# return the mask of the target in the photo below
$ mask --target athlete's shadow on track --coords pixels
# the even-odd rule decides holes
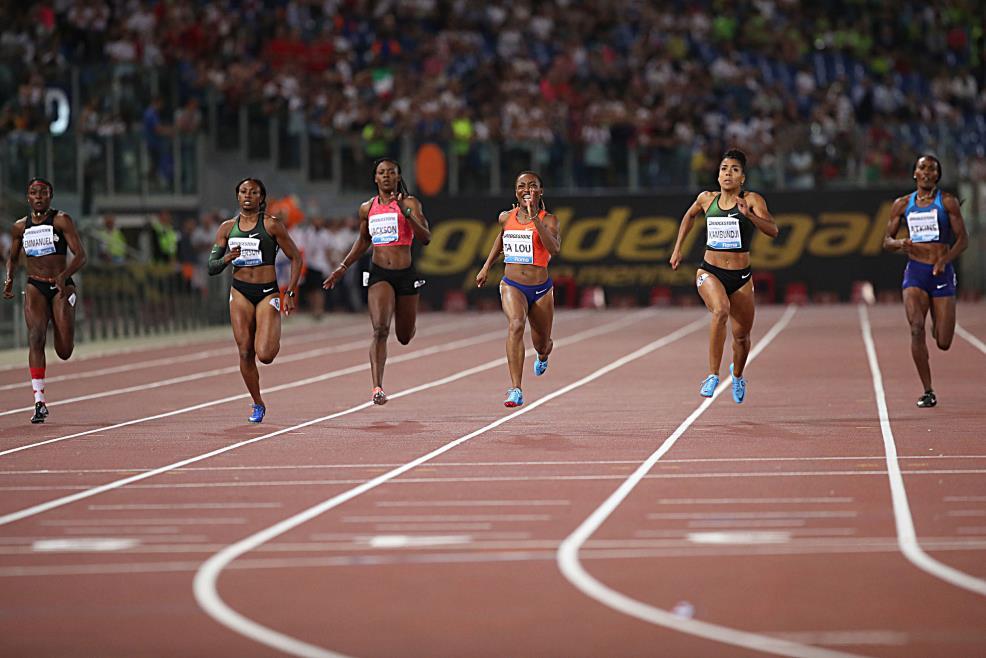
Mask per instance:
[[[577,444],[571,438],[561,434],[551,433],[543,434],[519,434],[507,436],[497,439],[497,443],[501,443],[523,447],[535,447],[541,449],[553,451],[571,450]]]

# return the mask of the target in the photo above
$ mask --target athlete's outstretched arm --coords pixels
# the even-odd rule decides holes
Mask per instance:
[[[737,201],[737,209],[751,220],[758,230],[774,239],[779,233],[779,229],[767,207],[765,200],[760,194],[751,192],[744,197],[740,197]]]
[[[240,255],[240,248],[238,247],[226,253],[228,242],[228,236],[232,226],[233,220],[227,220],[221,224],[217,232],[215,242],[210,253],[208,264],[208,271],[210,275],[216,275],[222,272],[228,265]]]
[[[22,249],[23,234],[25,225],[16,221],[11,230],[11,234],[12,242],[6,265],[6,278],[4,283],[3,296],[6,300],[14,298],[13,289],[13,283],[14,273],[19,262]]]
[[[64,270],[57,275],[54,283],[58,288],[61,295],[65,295],[65,281],[85,265],[87,261],[87,256],[73,221],[67,213],[59,212],[54,219],[54,223],[64,234],[69,248],[73,254],[72,259],[67,262]]]
[[[951,194],[942,194],[942,202],[948,214],[955,240],[945,255],[938,259],[933,268],[933,274],[937,275],[944,271],[945,266],[959,256],[966,248],[968,244],[968,237],[958,200]]]
[[[482,287],[486,282],[488,277],[489,269],[502,251],[503,245],[503,226],[506,220],[508,213],[504,212],[499,215],[498,222],[500,225],[500,231],[497,235],[493,243],[489,254],[485,262],[476,277],[477,287]]]
[[[691,206],[687,209],[682,218],[676,242],[669,262],[673,270],[676,270],[681,261],[681,248],[685,239],[692,228],[695,220],[700,214],[704,213],[706,207],[705,202],[712,193],[705,190],[699,194]]]
[[[910,239],[897,239],[896,236],[899,230],[904,211],[907,203],[907,196],[896,199],[891,208],[890,214],[883,244],[883,248],[888,251],[910,253],[911,242]]]
[[[332,289],[340,279],[341,280],[350,266],[359,260],[372,244],[372,240],[369,232],[368,217],[368,212],[371,202],[367,201],[361,205],[359,211],[359,233],[350,251],[339,265],[323,282],[323,289]]]
[[[431,237],[430,226],[428,221],[423,212],[422,206],[420,202],[416,197],[412,196],[403,197],[399,195],[398,202],[400,203],[406,217],[410,222],[415,238],[420,241],[425,245],[429,244]]]
[[[287,316],[294,310],[296,303],[295,297],[302,268],[303,260],[300,252],[283,223],[275,217],[268,215],[265,220],[265,229],[275,240],[282,251],[291,260],[291,270],[287,288],[288,294],[284,296],[282,312]]]
[[[558,256],[560,249],[560,242],[559,223],[556,217],[552,214],[546,214],[542,220],[536,213],[531,216],[538,230],[538,234],[541,241],[545,248],[552,257]]]

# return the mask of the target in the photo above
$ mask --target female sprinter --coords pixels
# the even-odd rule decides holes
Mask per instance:
[[[44,390],[46,365],[45,346],[49,321],[53,325],[55,350],[60,359],[67,360],[74,350],[75,307],[77,299],[75,283],[70,277],[86,263],[86,255],[71,217],[65,213],[52,208],[53,185],[42,178],[34,178],[28,183],[27,194],[30,214],[16,221],[12,229],[12,244],[7,265],[3,296],[6,300],[13,298],[13,279],[22,249],[26,256],[27,284],[25,292],[24,314],[29,334],[29,367],[36,408],[30,423],[43,423],[48,415]],[[67,257],[69,247],[74,255],[70,261]]]
[[[209,260],[209,275],[219,274],[231,263],[234,268],[229,300],[232,330],[239,352],[240,372],[254,403],[248,422],[261,423],[267,410],[260,392],[259,374],[256,359],[265,364],[272,363],[280,348],[281,319],[281,303],[274,265],[277,250],[281,248],[291,261],[290,279],[284,299],[283,313],[288,316],[296,306],[296,291],[302,263],[301,255],[281,221],[266,213],[266,188],[260,179],[247,178],[237,184],[235,191],[240,210],[238,216],[221,223]]]
[[[502,251],[504,255],[504,274],[499,287],[503,311],[509,320],[506,348],[511,384],[504,402],[505,407],[517,407],[523,405],[522,376],[525,354],[524,339],[525,320],[530,323],[532,341],[537,354],[534,369],[536,377],[545,373],[553,346],[551,335],[553,319],[553,281],[548,275],[547,266],[552,256],[556,256],[561,248],[558,219],[547,211],[543,198],[543,184],[539,175],[531,170],[519,173],[515,183],[515,195],[519,205],[510,210],[501,213],[498,220],[501,228],[488,257],[476,278],[479,288],[486,283],[490,266]]]
[[[747,157],[741,150],[733,149],[723,154],[718,173],[719,192],[703,191],[684,214],[670,262],[672,269],[676,269],[682,260],[681,247],[696,218],[704,213],[706,220],[706,249],[703,262],[698,266],[696,282],[698,292],[712,315],[709,345],[709,374],[701,384],[700,395],[711,398],[719,383],[719,375],[726,334],[727,319],[731,319],[733,340],[733,362],[730,366],[733,398],[738,405],[744,401],[746,390],[746,381],[743,374],[751,343],[750,335],[755,316],[754,289],[751,274],[749,251],[755,228],[774,239],[779,231],[761,195],[743,190]]]
[[[425,282],[418,279],[412,261],[411,247],[415,238],[427,245],[431,238],[430,228],[419,200],[410,195],[403,181],[399,164],[393,159],[386,158],[375,161],[373,178],[378,193],[359,207],[359,235],[341,264],[323,281],[323,288],[332,289],[342,278],[348,269],[373,245],[372,260],[368,283],[368,304],[372,330],[370,357],[372,385],[371,399],[376,405],[383,405],[388,401],[382,386],[391,321],[396,317],[396,335],[401,345],[407,345],[415,335],[419,288]]]
[[[940,161],[932,155],[922,155],[916,162],[913,175],[916,182],[916,192],[897,198],[892,206],[884,243],[885,250],[906,253],[908,258],[903,277],[903,299],[911,334],[911,353],[925,392],[917,401],[918,408],[936,407],[937,399],[933,389],[925,333],[926,317],[930,309],[932,318],[932,335],[939,349],[948,351],[953,339],[956,320],[955,296],[957,280],[952,262],[967,247],[968,239],[959,203],[952,194],[944,193],[937,187],[942,173]],[[896,239],[903,217],[910,235],[903,239]]]

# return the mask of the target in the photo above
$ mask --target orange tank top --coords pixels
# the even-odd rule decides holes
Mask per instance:
[[[503,228],[503,251],[505,264],[523,264],[546,268],[551,258],[550,254],[543,244],[533,221],[524,224],[518,221],[517,216],[520,208],[514,208],[509,213]],[[542,209],[538,216],[541,220],[547,213]]]

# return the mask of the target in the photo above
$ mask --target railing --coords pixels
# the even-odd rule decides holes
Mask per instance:
[[[253,159],[272,160],[281,170],[294,171],[306,182],[329,185],[339,195],[365,191],[371,178],[370,163],[384,154],[399,157],[406,175],[413,174],[415,157],[424,143],[436,145],[444,155],[445,177],[438,193],[449,195],[508,191],[517,172],[528,168],[542,173],[547,187],[558,192],[618,190],[631,191],[689,189],[715,184],[719,147],[683,145],[637,135],[630,126],[608,126],[609,138],[599,143],[517,141],[482,141],[449,137],[432,138],[409,134],[397,135],[382,129],[369,130],[360,135],[341,135],[306,121],[303,112],[283,109],[267,115],[258,105],[231,107],[215,99],[210,106],[213,148],[239,152]],[[970,143],[965,127],[945,124],[901,123],[828,134],[825,127],[805,123],[778,127],[773,146],[743,145],[752,156],[747,185],[778,190],[823,187],[856,187],[910,183],[910,168],[919,152],[935,151],[948,171],[958,171],[957,163],[969,155]],[[984,129],[977,125],[976,135]]]
[[[187,278],[171,264],[134,264],[120,265],[89,265],[72,277],[80,287],[76,309],[76,341],[80,343],[92,341],[163,334],[228,323],[229,275],[206,278],[201,288],[192,278]],[[22,268],[14,281],[15,299],[0,301],[0,349],[20,348],[27,346],[27,333],[23,316],[23,293],[26,283],[26,277]]]

